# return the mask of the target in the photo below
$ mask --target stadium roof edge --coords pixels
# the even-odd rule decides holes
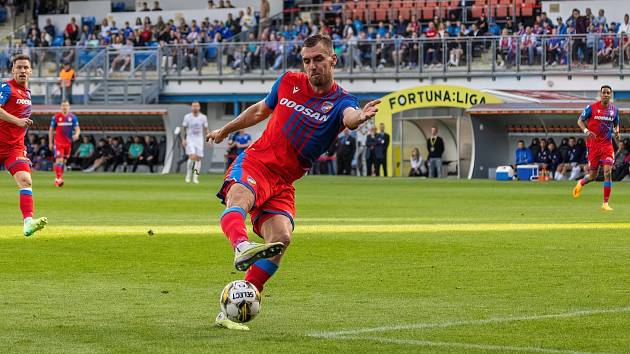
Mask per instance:
[[[579,102],[568,102],[563,102],[520,103],[487,104],[477,105],[467,110],[468,114],[475,115],[533,115],[537,114],[558,115],[579,115],[583,110],[586,104]],[[621,102],[616,104],[621,114],[630,114],[630,103]]]

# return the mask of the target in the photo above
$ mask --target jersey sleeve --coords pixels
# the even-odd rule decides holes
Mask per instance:
[[[53,116],[51,119],[50,127],[54,129],[58,127],[57,126],[56,116]]]
[[[183,120],[182,126],[184,127],[188,127],[188,115],[186,115]]]
[[[208,128],[208,121],[207,116],[204,115],[203,127]]]
[[[265,99],[265,103],[270,109],[274,109],[276,107],[278,100],[278,91],[280,84],[286,74],[287,73],[283,74],[277,79],[273,85],[271,90]]]
[[[592,111],[591,105],[587,105],[580,115],[579,119],[583,121],[586,121],[591,117]]]
[[[73,130],[77,128],[78,126],[79,128],[79,124],[77,116],[73,114],[73,118],[72,125]]]
[[[343,98],[339,105],[340,118],[343,125],[343,120],[344,112],[347,108],[351,108],[355,110],[359,110],[360,109],[359,105],[358,100],[355,96],[351,95],[347,95],[347,96]]]
[[[5,82],[1,82],[0,85],[0,105],[2,105],[6,104],[11,94],[11,86]]]

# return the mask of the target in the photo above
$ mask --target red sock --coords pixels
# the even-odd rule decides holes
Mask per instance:
[[[612,186],[612,182],[610,181],[605,181],[604,184],[604,203],[607,203],[609,199],[611,192]]]
[[[63,174],[63,164],[56,163],[54,167],[56,173],[56,177],[59,178],[61,178]]]
[[[32,217],[33,213],[34,205],[32,195],[32,188],[24,188],[19,190],[20,198],[20,207],[23,217],[23,218]]]
[[[245,224],[246,213],[245,210],[239,207],[232,207],[226,209],[221,216],[220,223],[222,229],[224,233],[230,241],[234,249],[240,242],[248,241],[247,232]]]
[[[258,290],[262,293],[265,284],[278,269],[278,265],[267,259],[260,259],[253,264],[246,272],[245,280],[250,282],[255,285]]]

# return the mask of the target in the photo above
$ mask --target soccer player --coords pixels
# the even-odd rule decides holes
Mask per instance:
[[[33,219],[34,206],[32,192],[32,181],[30,171],[30,162],[26,154],[26,149],[24,145],[24,140],[27,128],[34,122],[30,119],[32,109],[30,91],[28,87],[28,81],[32,72],[30,58],[26,55],[16,55],[12,61],[12,71],[13,79],[5,82],[0,82],[0,163],[4,163],[6,169],[10,172],[19,188],[20,207],[23,217],[23,232],[25,236],[30,236],[45,227],[48,221],[45,217]]]
[[[336,84],[333,77],[333,69],[338,61],[329,36],[316,34],[305,39],[301,54],[305,73],[287,72],[280,76],[265,99],[251,106],[224,127],[210,132],[207,137],[208,141],[219,143],[228,137],[230,133],[256,125],[272,115],[261,137],[238,157],[227,171],[223,185],[217,195],[226,206],[220,218],[220,225],[234,249],[236,270],[246,271],[245,280],[253,283],[260,292],[268,280],[278,269],[282,254],[290,242],[294,225],[295,205],[293,182],[305,174],[317,158],[331,146],[337,136],[345,127],[355,129],[377,113],[378,100],[367,103],[363,109],[358,108],[358,99]],[[244,219],[249,212],[254,232],[264,240],[265,244],[249,242]],[[248,329],[244,325],[232,322],[219,312],[215,324],[232,329]]]
[[[187,171],[185,179],[185,183],[190,183],[192,178],[193,183],[197,184],[199,183],[198,176],[201,170],[201,163],[204,153],[204,136],[209,134],[207,117],[202,113],[200,111],[200,103],[195,101],[191,105],[192,112],[185,115],[183,123],[183,134],[185,137],[182,141],[185,148],[186,155],[188,155],[187,167]]]
[[[609,85],[605,85],[600,88],[600,101],[594,103],[589,105],[584,109],[577,122],[587,138],[588,158],[589,172],[583,179],[579,180],[573,191],[574,198],[578,198],[584,185],[596,179],[600,164],[604,167],[604,197],[601,208],[604,212],[613,210],[608,204],[612,186],[611,172],[614,161],[614,151],[612,141],[613,134],[618,141],[619,139],[619,113],[617,107],[611,103],[612,89]]]
[[[57,113],[52,117],[49,132],[49,149],[54,152],[55,160],[54,168],[56,175],[54,183],[55,187],[60,187],[64,185],[63,175],[65,164],[70,156],[72,147],[72,142],[78,140],[80,132],[77,116],[70,112],[70,105],[68,101],[63,101],[61,105],[61,112]]]

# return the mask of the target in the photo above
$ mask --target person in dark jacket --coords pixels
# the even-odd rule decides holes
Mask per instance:
[[[547,141],[544,139],[540,139],[539,142],[539,147],[540,147],[537,155],[535,161],[538,165],[540,169],[548,169],[550,162],[549,155],[549,151],[547,147]]]
[[[438,134],[438,128],[435,126],[431,126],[431,136],[427,140],[427,144],[429,167],[429,178],[442,178],[442,156],[445,149],[443,140]]]
[[[531,151],[534,158],[535,160],[537,156],[539,151],[540,151],[540,140],[537,138],[533,138],[531,143],[529,147],[530,151]]]
[[[379,176],[380,170],[381,165],[383,169],[383,176],[388,176],[387,165],[387,150],[389,146],[390,142],[390,135],[385,132],[385,126],[382,122],[379,125],[379,132],[377,135],[378,142],[377,146],[382,150],[382,159],[377,158],[376,163],[376,175]]]
[[[351,175],[352,164],[352,160],[356,149],[356,139],[350,134],[350,130],[346,128],[343,133],[338,139],[337,152],[337,175]]]
[[[562,158],[560,153],[558,149],[556,147],[554,142],[548,144],[548,157],[549,163],[547,169],[551,172],[551,176],[555,176],[558,167],[562,162]]]
[[[366,138],[366,147],[367,175],[370,176],[375,176],[376,152],[376,147],[377,143],[376,132],[375,127],[371,126],[369,129],[368,134]]]

